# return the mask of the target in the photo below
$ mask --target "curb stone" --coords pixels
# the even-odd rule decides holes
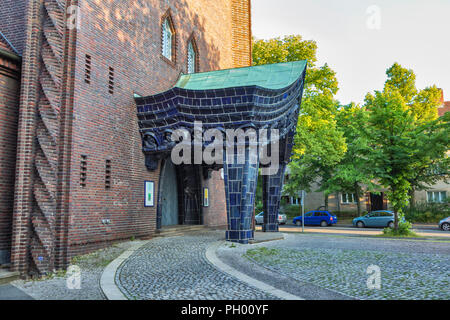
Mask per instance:
[[[285,300],[305,300],[302,298],[297,296],[276,288],[272,286],[260,281],[253,278],[227,265],[220,260],[216,255],[216,251],[220,246],[224,244],[224,240],[213,244],[208,247],[205,253],[206,259],[214,266],[221,271],[249,285],[269,294]]]
[[[132,254],[140,248],[147,244],[150,240],[140,242],[123,252],[120,256],[115,259],[104,269],[100,279],[100,285],[101,289],[107,300],[128,300],[119,288],[115,282],[115,276],[118,269]]]

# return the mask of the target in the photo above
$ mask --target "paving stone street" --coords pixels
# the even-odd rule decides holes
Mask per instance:
[[[320,236],[289,234],[285,240],[265,244],[257,249],[246,251],[248,259],[252,260],[278,274],[282,274],[298,281],[304,281],[360,299],[441,299],[448,300],[450,296],[450,242],[406,240],[393,240],[377,238],[368,238]],[[381,289],[369,289],[367,285],[369,266],[378,266],[381,272]]]
[[[250,245],[233,244],[222,242],[217,248],[216,255],[219,260],[243,274],[288,293],[306,299],[450,299],[449,281],[450,277],[450,242],[443,240],[399,240],[371,237],[284,233],[284,240],[279,240]],[[152,239],[132,254],[115,272],[115,282],[122,293],[130,300],[189,300],[259,300],[276,299],[278,298],[242,280],[221,271],[206,258],[208,248],[224,238],[224,231],[202,231],[181,236]],[[135,241],[129,241],[76,259],[76,263],[81,269],[81,288],[77,290],[67,289],[67,275],[56,275],[39,281],[14,281],[15,286],[34,299],[105,299],[99,284],[100,275],[108,263],[132,246]],[[367,268],[371,265],[379,266],[381,273],[381,289],[371,289],[367,288]]]
[[[154,239],[134,254],[121,266],[116,274],[116,282],[121,290],[130,299],[148,299],[157,300],[168,299],[185,300],[189,299],[200,300],[213,300],[217,299],[232,300],[245,300],[250,299],[255,300],[272,299],[276,298],[233,278],[218,270],[206,260],[205,254],[206,248],[214,242],[223,238],[223,231],[219,232],[209,232],[181,237],[175,237]]]

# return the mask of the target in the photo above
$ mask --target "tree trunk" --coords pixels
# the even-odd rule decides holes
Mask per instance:
[[[410,191],[409,192],[409,197],[410,197],[409,201],[409,205],[410,209],[414,209],[416,204],[415,195],[415,191],[414,187],[411,187]]]
[[[328,204],[329,200],[329,195],[327,194],[325,194],[325,210],[328,211],[329,203]]]
[[[359,187],[358,183],[355,183],[355,194],[357,205],[357,210],[358,216],[361,216],[361,205],[360,198]]]
[[[396,207],[395,205],[394,208],[394,230],[398,230],[398,225],[399,221],[398,216],[399,210],[398,206],[398,202],[396,200],[395,203],[397,203]],[[392,189],[392,192],[393,198],[396,193],[395,194],[395,189]]]
[[[339,212],[341,211],[340,202],[339,192],[336,192],[336,201],[337,211]]]

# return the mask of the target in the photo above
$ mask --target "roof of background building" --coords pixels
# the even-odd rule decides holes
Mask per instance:
[[[259,86],[268,89],[276,90],[288,87],[298,80],[305,70],[307,62],[306,60],[292,62],[272,64],[258,66],[230,69],[208,72],[181,75],[175,86],[175,87],[192,90],[208,90],[237,87],[252,86]]]

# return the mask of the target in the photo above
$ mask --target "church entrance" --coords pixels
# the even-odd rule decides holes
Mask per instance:
[[[158,217],[161,222],[159,228],[167,226],[179,225],[179,217],[178,194],[178,187],[176,169],[170,159],[167,159],[163,164],[160,181],[159,204],[160,217]]]
[[[161,229],[167,227],[179,225],[203,225],[202,212],[202,208],[201,167],[197,165],[185,165],[175,166],[169,157],[162,162],[159,184],[159,188],[157,210],[157,229]]]

